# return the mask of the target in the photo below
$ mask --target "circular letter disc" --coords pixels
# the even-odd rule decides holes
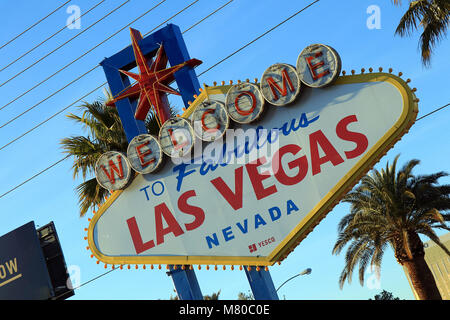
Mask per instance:
[[[142,134],[133,138],[129,144],[127,150],[127,157],[132,167],[136,172],[144,174],[150,173],[158,168],[162,161],[162,149],[157,139],[153,136],[149,134]]]
[[[226,110],[231,119],[239,123],[249,123],[257,119],[262,113],[264,105],[264,99],[257,85],[245,82],[243,82],[232,86],[227,93],[225,103]]]
[[[267,101],[272,104],[278,106],[286,105],[294,101],[300,92],[301,86],[296,69],[292,65],[281,63],[277,63],[267,68],[264,72],[261,79],[261,90],[262,94]]]
[[[197,106],[193,113],[191,122],[195,133],[197,137],[204,141],[213,141],[221,137],[225,132],[228,127],[229,123],[229,118],[226,111],[224,104],[218,101],[205,101]]]
[[[297,70],[300,80],[306,85],[315,88],[325,87],[333,83],[339,76],[341,69],[341,60],[338,53],[331,47],[321,44],[314,44],[305,48],[300,54],[297,60]]]
[[[95,171],[96,179],[100,185],[104,188],[108,190],[120,190],[126,188],[131,180],[132,174],[132,169],[130,164],[127,158],[123,153],[115,151],[108,151],[100,156],[97,161],[95,167]]]
[[[162,151],[170,157],[179,158],[183,157],[189,153],[193,146],[194,142],[194,133],[189,121],[181,117],[177,117],[175,118],[170,118],[161,126],[159,134],[159,139]]]

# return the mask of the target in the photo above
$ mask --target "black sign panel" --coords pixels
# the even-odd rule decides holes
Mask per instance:
[[[45,258],[49,275],[51,280],[55,296],[51,298],[54,300],[64,300],[74,295],[69,275],[67,271],[67,267],[59,240],[54,223],[50,221],[50,223],[38,229],[37,231],[42,250]]]
[[[44,257],[38,237],[34,222],[30,222],[0,237],[0,299],[7,300],[44,300],[48,299],[54,295],[51,282]]]

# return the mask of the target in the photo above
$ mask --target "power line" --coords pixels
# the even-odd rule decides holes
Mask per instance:
[[[95,66],[68,84],[58,90],[52,94],[26,110],[19,115],[3,124],[0,128],[2,128],[8,124],[14,121],[18,118],[38,105],[48,99],[52,96],[66,88],[73,83],[77,81],[98,67],[98,65]],[[40,123],[23,134],[17,137],[1,147],[0,146],[0,150],[1,150],[10,144],[18,140],[27,134],[31,132],[65,110],[72,106],[72,105],[80,100],[79,98],[77,101],[64,108],[60,110],[49,118]],[[150,33],[158,28],[187,9],[194,4],[200,0],[195,0],[190,4],[182,9],[172,16],[145,34],[146,35]],[[103,82],[100,86],[97,87],[94,91],[107,84],[107,82]],[[88,95],[93,92],[91,91]],[[86,97],[87,95],[82,96]]]
[[[11,189],[1,195],[0,194],[0,198],[1,198],[29,181],[43,173],[54,166],[70,157],[70,155],[64,157],[48,167],[23,182]],[[432,114],[441,110],[442,110],[447,107],[450,106],[450,103],[435,109],[432,111],[416,119],[416,122],[427,117]],[[85,96],[89,95],[101,87],[101,86],[95,89]],[[76,101],[75,103],[79,101],[85,97],[84,95],[83,97]],[[51,119],[47,119],[46,121],[50,120]],[[61,111],[61,112],[65,110],[65,109]]]
[[[418,121],[429,116],[430,115],[447,107],[450,106],[450,103],[447,104],[432,111],[416,119],[416,121]]]
[[[6,69],[27,55],[46,42],[67,28],[67,26],[65,26],[41,42],[30,49],[1,69],[0,68],[0,72]],[[80,16],[78,18],[74,19],[74,22],[80,19],[98,6],[106,0],[101,0],[101,1],[85,12]]]
[[[316,0],[308,6],[291,16],[274,27],[247,44],[226,57],[206,70],[202,72],[199,76],[200,76],[207,72],[216,66],[228,59],[232,56],[251,44],[267,34],[279,26],[292,18],[304,10],[308,7],[321,0]],[[56,165],[61,162],[67,159],[69,155],[64,158],[58,161],[40,172],[12,189],[1,195],[0,194],[0,198],[16,189],[22,185]],[[116,270],[116,268],[107,271],[89,280],[72,289],[78,289],[83,286],[100,278]],[[445,108],[450,105],[450,103],[447,104],[432,111],[416,119],[418,121],[432,114]],[[202,21],[199,22],[183,32],[184,33],[186,32],[196,25]],[[210,16],[210,15],[201,20],[203,21],[205,19]],[[217,10],[214,13],[222,8],[222,7]],[[98,86],[94,91],[98,89]],[[228,4],[227,2],[224,6]],[[92,90],[89,94],[93,92]],[[232,2],[232,0],[228,2]]]
[[[94,92],[107,83],[108,82],[105,82],[76,101],[74,102],[70,105],[62,109],[53,115],[37,125],[26,132],[20,136],[9,142],[0,148],[0,150],[1,150],[10,144],[16,141],[32,131],[61,113],[79,101],[90,95],[90,94]],[[274,29],[274,27],[267,32],[260,36],[255,40],[249,43],[252,43]],[[57,163],[61,162],[66,159],[67,159],[68,155],[64,158],[59,160]],[[56,163],[43,170],[44,172],[56,164]],[[226,58],[221,60],[221,62],[222,62],[232,56],[230,55]],[[17,187],[18,187],[29,181],[29,180],[14,188],[12,189],[17,189]],[[189,27],[188,29],[183,32],[184,33],[189,30],[193,27]],[[208,17],[212,15],[210,15],[209,15],[201,20],[203,21]],[[240,52],[240,48],[239,50],[235,51],[235,53]],[[246,47],[250,44],[247,44],[243,47]],[[291,18],[289,18],[284,21],[285,22]],[[0,194],[0,198],[4,197]],[[275,28],[280,25],[282,24],[278,24]],[[318,3],[319,0],[314,1]],[[215,10],[214,13],[218,11],[219,10]],[[231,2],[233,1],[229,1],[227,4]],[[206,72],[205,70],[202,74]],[[208,71],[212,68],[210,68],[207,71]],[[6,192],[9,193],[10,191]],[[198,25],[198,23],[195,24]],[[154,30],[149,31],[150,32]],[[216,63],[215,66],[217,65]]]
[[[3,48],[15,40],[28,31],[46,19],[61,8],[71,1],[72,0],[69,0],[67,1],[48,14],[43,18],[38,21],[26,29],[22,32],[11,39],[1,46],[0,47],[1,50]]]
[[[26,135],[55,117],[61,113],[74,105],[94,92],[102,87],[105,84],[101,84],[101,85],[95,88],[75,101],[69,105],[63,108],[46,119],[38,124],[19,136],[10,141],[1,147],[0,150],[4,149],[6,147],[11,144],[20,139]]]
[[[90,29],[90,28],[94,26],[101,21],[106,18],[113,13],[129,2],[130,2],[130,0],[126,0],[120,5],[111,11],[101,18],[96,21],[85,29],[78,33],[73,37],[68,40],[62,44],[33,63],[7,80],[0,84],[0,88],[1,87],[8,83],[15,78],[26,71],[52,54],[58,50],[71,41]]]
[[[163,0],[153,7],[147,11],[142,14],[131,22],[126,25],[92,48],[79,57],[75,59],[68,64],[58,70],[50,76],[45,79],[37,84],[8,103],[0,108],[0,110],[4,108],[21,97],[30,92],[34,89],[42,84],[81,58],[120,32],[133,23],[140,19],[167,0]],[[19,118],[39,105],[58,93],[85,76],[100,66],[95,64],[95,66],[67,84],[32,106],[16,116],[2,124],[0,127],[0,129]]]
[[[167,0],[164,0],[159,3],[129,23],[89,50],[63,67],[58,70],[54,73],[17,97],[1,107],[0,110],[22,97],[44,83],[57,74],[92,51],[96,48],[110,39],[116,35],[130,25],[143,17],[157,7]],[[16,116],[1,125],[0,129],[22,116],[39,105],[43,102],[82,78],[100,66],[97,64],[89,70],[66,85],[48,96]],[[194,4],[200,0],[196,0],[178,12],[168,19],[163,22],[153,29],[148,32],[147,34],[155,30],[165,23],[173,18]]]
[[[183,34],[187,32],[191,29],[193,28],[214,14],[222,9],[233,1],[235,0],[231,0],[229,1],[223,5],[206,16],[202,19],[198,21],[198,22],[194,24],[184,31],[181,33]]]
[[[11,192],[15,190],[21,186],[35,178],[53,167],[67,159],[70,155],[67,155],[67,156],[61,159],[44,169],[34,175],[16,186],[15,187],[0,195],[0,199],[1,198],[5,196]]]
[[[85,282],[76,287],[72,288],[72,290],[76,290],[87,284],[96,280],[116,270],[117,270],[117,268],[113,268],[113,269],[107,271]],[[62,294],[58,296],[53,298],[55,300],[67,294],[65,293]]]
[[[230,58],[234,55],[253,43],[266,35],[283,24],[296,16],[313,5],[320,1],[321,0],[315,0],[308,5],[304,7],[281,22],[265,32],[253,40],[249,42],[240,48],[236,50],[218,62],[199,74],[199,77],[218,65]]]
[[[124,29],[133,23],[137,21],[149,13],[167,0],[163,0],[154,6],[123,27],[95,46],[90,49],[77,58],[73,60],[67,64],[63,67],[59,69],[51,75],[46,78],[18,96],[1,107],[0,108],[1,111],[3,109],[20,98],[27,94],[47,81],[60,72],[64,70],[71,65],[92,51],[116,35]],[[85,75],[92,71],[100,65],[96,65],[95,67],[88,71]],[[42,102],[37,103],[33,108]],[[4,126],[3,124],[0,128]]]

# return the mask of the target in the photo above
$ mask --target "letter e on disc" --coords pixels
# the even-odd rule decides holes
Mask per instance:
[[[141,134],[133,138],[129,144],[127,150],[127,157],[132,167],[135,171],[139,173],[144,174],[150,173],[156,170],[160,165],[162,161],[163,156],[161,147],[157,139],[153,136],[149,134]]]
[[[314,44],[305,48],[300,54],[297,60],[297,70],[300,80],[309,87],[318,88],[327,86],[333,83],[339,76],[341,69],[341,60],[338,53],[332,47],[321,44]]]

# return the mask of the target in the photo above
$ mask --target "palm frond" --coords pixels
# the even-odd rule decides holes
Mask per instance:
[[[409,36],[421,26],[423,29],[419,41],[419,47],[421,51],[421,58],[424,66],[430,66],[431,56],[432,53],[437,44],[446,36],[450,21],[450,1],[446,0],[419,0],[417,1],[411,1],[408,9],[402,17],[396,29],[395,34],[402,36]],[[399,4],[399,1],[393,0],[394,4]]]
[[[415,254],[423,253],[423,246],[417,234],[424,234],[434,241],[439,241],[432,228],[449,229],[446,224],[450,219],[450,185],[438,185],[438,179],[448,175],[444,171],[428,175],[413,175],[413,169],[421,162],[416,159],[410,160],[399,169],[397,165],[398,155],[392,163],[387,162],[385,167],[378,170],[373,170],[361,179],[360,183],[344,197],[343,201],[350,204],[350,212],[341,219],[338,225],[338,235],[332,253],[339,254],[346,248],[345,265],[340,275],[339,282],[341,288],[346,280],[350,283],[354,268],[359,262],[359,281],[363,284],[365,271],[368,266],[380,268],[383,255],[388,244],[392,245],[395,254],[400,263],[403,259],[412,259]]]
[[[105,196],[109,194],[109,192],[98,184],[96,179],[92,178],[83,182],[77,186],[76,190],[78,195],[79,200],[80,214],[81,217],[85,215],[89,209],[94,209],[99,207],[104,201]]]
[[[84,181],[76,189],[78,195],[80,211],[80,215],[84,215],[89,208],[98,207],[103,201],[103,196],[109,192],[102,188],[95,179],[85,180],[90,176],[94,175],[95,165],[98,158],[106,151],[117,151],[126,152],[128,144],[117,110],[113,107],[109,107],[99,100],[92,103],[85,102],[78,107],[81,111],[81,115],[70,113],[66,116],[70,119],[81,125],[88,134],[87,136],[75,136],[62,139],[60,142],[64,153],[73,156],[74,160],[72,167],[74,179],[80,174]]]

